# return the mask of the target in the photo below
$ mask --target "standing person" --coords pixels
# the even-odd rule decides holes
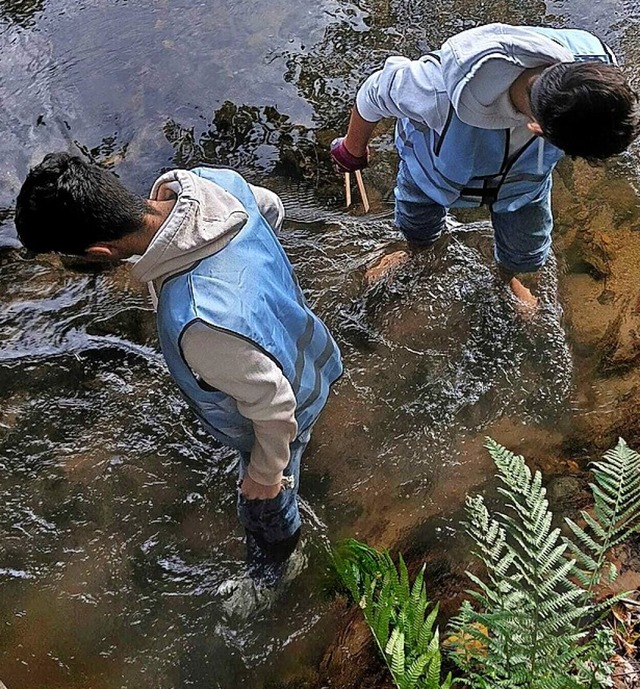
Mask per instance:
[[[340,171],[353,172],[368,165],[368,143],[380,118],[397,117],[396,142],[400,160],[395,191],[395,222],[412,248],[431,246],[444,231],[447,208],[489,205],[494,230],[496,259],[501,276],[517,297],[533,307],[538,301],[515,275],[537,271],[546,261],[550,248],[553,222],[550,200],[552,170],[564,154],[593,161],[602,160],[625,150],[638,133],[638,98],[628,85],[611,50],[595,36],[585,31],[491,24],[461,32],[445,42],[441,48],[413,61],[404,57],[388,57],[382,69],[370,75],[359,89],[346,136],[331,143],[332,160]],[[407,259],[406,251],[385,256],[378,269],[383,270]]]
[[[157,301],[157,324],[161,348],[172,377],[200,421],[219,442],[241,452],[238,515],[246,531],[248,571],[255,581],[275,586],[298,542],[301,523],[297,502],[300,462],[314,423],[327,401],[331,384],[342,374],[340,353],[325,324],[308,308],[285,252],[276,237],[285,216],[280,198],[266,189],[250,185],[232,170],[199,167],[191,171],[177,169],[162,175],[154,184],[148,200],[131,193],[109,172],[66,153],[52,153],[30,171],[17,199],[16,226],[22,244],[33,252],[61,252],[108,262],[137,257],[131,273],[139,280],[148,283]]]

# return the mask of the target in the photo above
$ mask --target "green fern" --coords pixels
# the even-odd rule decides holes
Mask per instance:
[[[597,604],[592,593],[598,585],[615,580],[616,568],[606,560],[608,551],[640,529],[640,457],[622,441],[593,466],[594,511],[581,513],[584,526],[566,519],[572,539],[564,537],[554,524],[539,471],[532,474],[523,459],[488,438],[487,446],[497,468],[503,510],[491,515],[481,497],[467,498],[467,531],[474,543],[474,553],[484,566],[484,576],[468,575],[476,587],[451,623],[452,631],[447,643],[452,659],[464,676],[459,681],[475,689],[599,689],[612,686],[610,659],[614,649],[611,631],[598,625],[617,598]],[[381,553],[352,539],[336,550],[333,557],[344,585],[359,604],[398,689],[449,689],[453,682],[451,674],[441,683],[441,657],[438,631],[435,627],[438,606],[430,606],[425,595],[424,566],[411,587],[405,562],[400,556],[397,569],[387,551]]]
[[[606,562],[606,554],[612,548],[626,540],[631,533],[638,530],[640,523],[640,455],[629,448],[621,438],[616,448],[607,452],[603,460],[592,464],[595,482],[591,484],[595,503],[594,509],[595,517],[584,511],[580,514],[585,522],[585,529],[579,526],[570,519],[566,520],[577,541],[568,543],[577,563],[575,573],[589,594],[605,577],[609,584],[618,576],[614,565]]]
[[[424,582],[424,566],[411,586],[406,564],[400,555],[397,569],[387,550],[380,552],[355,540],[347,540],[338,546],[333,553],[335,567],[343,584],[360,607],[398,689],[449,689],[453,682],[451,674],[441,683],[441,655],[438,631],[435,625],[438,609],[437,605],[429,609]]]
[[[593,588],[606,578],[615,578],[615,569],[606,562],[606,553],[640,527],[640,457],[622,441],[600,461],[593,464],[594,517],[583,511],[584,528],[566,519],[574,540],[563,537],[553,522],[540,472],[531,473],[523,460],[489,438],[486,445],[496,465],[505,511],[490,515],[481,497],[467,498],[467,530],[475,544],[474,553],[484,565],[484,579],[468,574],[477,589],[469,592],[475,605],[467,601],[452,622],[451,658],[463,672],[467,685],[478,688],[579,689],[611,686],[611,639],[605,630],[592,630],[608,604],[596,604],[592,599]]]

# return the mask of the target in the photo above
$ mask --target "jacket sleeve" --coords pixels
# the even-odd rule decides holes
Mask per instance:
[[[255,198],[260,211],[276,234],[278,234],[282,226],[285,215],[285,210],[282,202],[278,195],[271,191],[263,187],[248,184]]]
[[[392,56],[387,59],[382,69],[370,75],[360,88],[356,98],[356,107],[362,118],[370,122],[375,122],[385,117],[407,118],[423,123],[440,132],[445,124],[449,106],[447,96],[443,86],[440,66],[431,55],[414,61],[398,56]]]
[[[296,400],[290,384],[277,365],[256,346],[235,335],[213,329],[202,323],[194,323],[185,330],[181,344],[184,357],[191,370],[213,387],[227,394],[237,402],[239,412],[253,423],[255,437],[248,472],[253,481],[265,485],[274,485],[280,482],[283,471],[289,463],[290,455],[289,445],[297,436],[297,423],[295,418]]]

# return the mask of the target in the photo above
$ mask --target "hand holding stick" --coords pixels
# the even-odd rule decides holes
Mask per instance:
[[[338,172],[343,172],[344,176],[346,207],[350,207],[352,202],[351,187],[351,173],[354,173],[365,212],[368,212],[370,207],[366,191],[360,170],[368,165],[369,154],[367,149],[364,155],[360,156],[355,156],[349,152],[345,145],[345,139],[343,137],[332,140],[330,151],[334,166]]]

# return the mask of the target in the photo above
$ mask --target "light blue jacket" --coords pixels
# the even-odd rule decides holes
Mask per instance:
[[[291,386],[297,402],[296,417],[299,436],[312,426],[327,400],[330,386],[343,373],[339,350],[325,325],[307,306],[288,259],[270,226],[260,213],[250,188],[241,176],[230,170],[199,168],[192,172],[214,182],[239,200],[247,211],[248,221],[223,249],[199,262],[181,274],[173,275],[164,282],[158,296],[158,330],[161,347],[169,369],[186,400],[203,423],[220,442],[244,452],[250,452],[254,443],[253,424],[239,413],[235,400],[198,379],[185,362],[180,345],[182,335],[190,324],[198,321],[212,328],[232,333],[253,343],[280,367]]]
[[[429,198],[446,207],[478,206],[483,203],[490,204],[495,212],[513,211],[546,195],[551,188],[551,172],[564,153],[540,137],[533,136],[518,150],[509,156],[511,129],[488,129],[471,126],[462,121],[451,104],[442,133],[415,124],[409,119],[399,120],[396,130],[396,146],[414,181]],[[574,60],[599,60],[612,63],[610,55],[599,39],[583,30],[554,30],[536,29],[571,52]],[[437,51],[432,54],[434,60],[442,59]]]
[[[367,78],[358,94],[356,107],[365,120],[374,121],[384,116],[397,116],[396,143],[399,153],[415,183],[434,201],[446,207],[473,206],[489,202],[497,212],[515,210],[545,195],[551,186],[551,171],[564,153],[538,137],[527,134],[525,116],[515,110],[509,99],[508,87],[522,70],[562,61],[593,60],[615,63],[614,55],[598,38],[585,31],[491,24],[460,33],[443,44],[442,48],[416,60],[398,57],[389,57],[383,69]]]

